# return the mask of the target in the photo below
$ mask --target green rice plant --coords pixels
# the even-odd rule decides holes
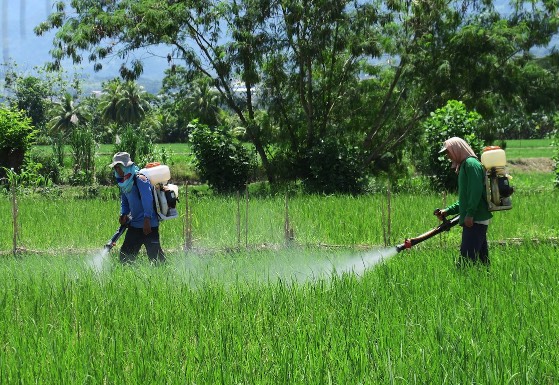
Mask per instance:
[[[457,270],[451,260],[457,249],[436,247],[400,254],[357,275],[349,272],[303,279],[289,278],[300,259],[317,266],[326,260],[342,262],[351,256],[346,252],[305,249],[201,255],[170,254],[168,265],[155,268],[143,263],[131,267],[114,264],[102,274],[87,269],[84,255],[28,256],[23,259],[4,259],[0,265],[0,314],[2,346],[0,353],[0,383],[147,383],[154,384],[185,383],[315,384],[442,383],[548,384],[559,381],[557,368],[559,327],[555,321],[559,315],[558,284],[556,277],[556,245],[526,244],[519,246],[498,246],[491,249],[491,268],[475,267]],[[290,261],[295,266],[280,276],[266,275],[266,268],[276,260]]]
[[[390,219],[388,213],[386,196],[378,195],[357,196],[294,196],[289,199],[288,208],[289,223],[293,229],[295,245],[336,245],[349,247],[383,245],[386,235],[388,245],[401,243],[405,238],[416,236],[438,225],[438,221],[432,214],[434,209],[452,203],[456,196],[394,194],[391,198]],[[87,199],[42,197],[33,195],[18,197],[21,247],[37,251],[90,250],[102,246],[118,228],[119,199]],[[192,221],[193,247],[203,249],[225,249],[248,245],[250,247],[276,247],[285,245],[284,229],[286,212],[285,197],[249,198],[248,213],[244,196],[238,202],[236,197],[189,196]],[[512,238],[548,238],[557,236],[556,212],[559,208],[558,191],[521,189],[513,195],[513,210],[495,213],[489,229],[489,239],[497,241]],[[168,250],[182,249],[184,242],[184,205],[179,201],[180,219],[162,222],[160,228],[163,247]],[[11,224],[11,201],[7,195],[0,199],[0,221]],[[441,244],[459,242],[460,232],[458,227],[432,241]],[[0,234],[0,250],[11,250],[12,231],[5,231]],[[184,200],[184,193],[181,187],[179,195]]]

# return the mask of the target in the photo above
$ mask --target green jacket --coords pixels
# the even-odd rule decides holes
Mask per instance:
[[[458,201],[449,206],[445,209],[448,215],[460,214],[459,223],[462,226],[465,218],[469,216],[473,217],[474,221],[484,221],[492,218],[492,214],[489,212],[486,195],[485,180],[485,169],[476,157],[469,157],[461,163],[458,176]]]

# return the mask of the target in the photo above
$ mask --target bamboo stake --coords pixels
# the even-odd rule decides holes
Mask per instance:
[[[442,208],[440,209],[444,209],[446,206],[447,208],[447,192],[448,191],[444,190],[442,196]],[[440,246],[442,247],[443,243],[443,233],[441,233],[439,237]]]
[[[386,245],[387,247],[391,242],[391,194],[390,183],[388,183],[387,192],[387,241],[388,241]]]
[[[186,252],[192,250],[192,239],[191,214],[189,205],[188,194],[188,181],[185,184],[185,224],[184,222],[185,230],[185,236],[184,251]]]
[[[245,219],[245,248],[248,248],[248,228],[249,208],[249,196],[248,185],[246,188],[246,200]]]
[[[293,241],[294,237],[293,229],[291,227],[289,217],[289,191],[286,191],[285,200],[285,211],[284,232],[284,237],[285,241],[288,245]]]
[[[384,202],[381,201],[381,205],[380,203],[381,209],[380,208],[381,214],[381,225],[383,233],[383,243],[384,247],[387,247],[388,244],[386,227],[385,210]]]
[[[240,193],[238,190],[236,194],[237,200],[237,213],[236,217],[237,237],[237,249],[240,249],[241,239],[241,227],[240,223],[241,223],[240,203]]]
[[[12,197],[12,210],[13,232],[13,254],[15,258],[17,255],[17,250],[18,228],[18,210],[17,195],[16,184],[15,180],[14,175],[10,178]]]

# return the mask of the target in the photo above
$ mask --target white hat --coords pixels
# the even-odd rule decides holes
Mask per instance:
[[[113,157],[113,162],[109,165],[112,169],[115,165],[120,164],[125,167],[127,167],[135,163],[130,159],[130,154],[126,152],[117,152]]]

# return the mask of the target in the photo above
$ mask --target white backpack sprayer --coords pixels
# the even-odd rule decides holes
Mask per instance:
[[[146,176],[149,180],[151,185],[154,202],[154,209],[160,220],[168,220],[178,217],[178,213],[176,208],[176,204],[178,200],[178,186],[168,183],[170,179],[170,171],[168,166],[162,165],[157,162],[152,163],[148,163],[145,168],[142,168],[138,173]],[[128,222],[120,227],[104,246],[105,250],[110,250],[115,246],[117,241],[124,233],[128,227]]]
[[[511,210],[512,206],[511,196],[515,190],[510,184],[511,176],[506,173],[506,156],[504,150],[497,146],[489,146],[484,148],[481,157],[481,162],[485,170],[485,184],[488,207],[489,211]],[[444,218],[441,224],[425,233],[413,238],[406,239],[404,243],[395,246],[398,253],[434,236],[444,231],[448,231],[453,227],[459,223],[459,216],[457,215],[449,219]]]
[[[176,203],[178,200],[178,186],[168,183],[170,179],[170,171],[168,166],[162,165],[157,162],[149,163],[143,168],[138,173],[145,175],[149,180],[153,188],[154,204],[157,214],[161,220],[166,220],[178,217],[178,213],[176,209]]]
[[[511,177],[506,173],[506,158],[505,151],[498,146],[490,146],[484,148],[481,158],[481,162],[486,171],[485,182],[488,206],[489,211],[493,211],[508,210],[512,208],[512,203],[511,196],[515,189],[510,184]]]

